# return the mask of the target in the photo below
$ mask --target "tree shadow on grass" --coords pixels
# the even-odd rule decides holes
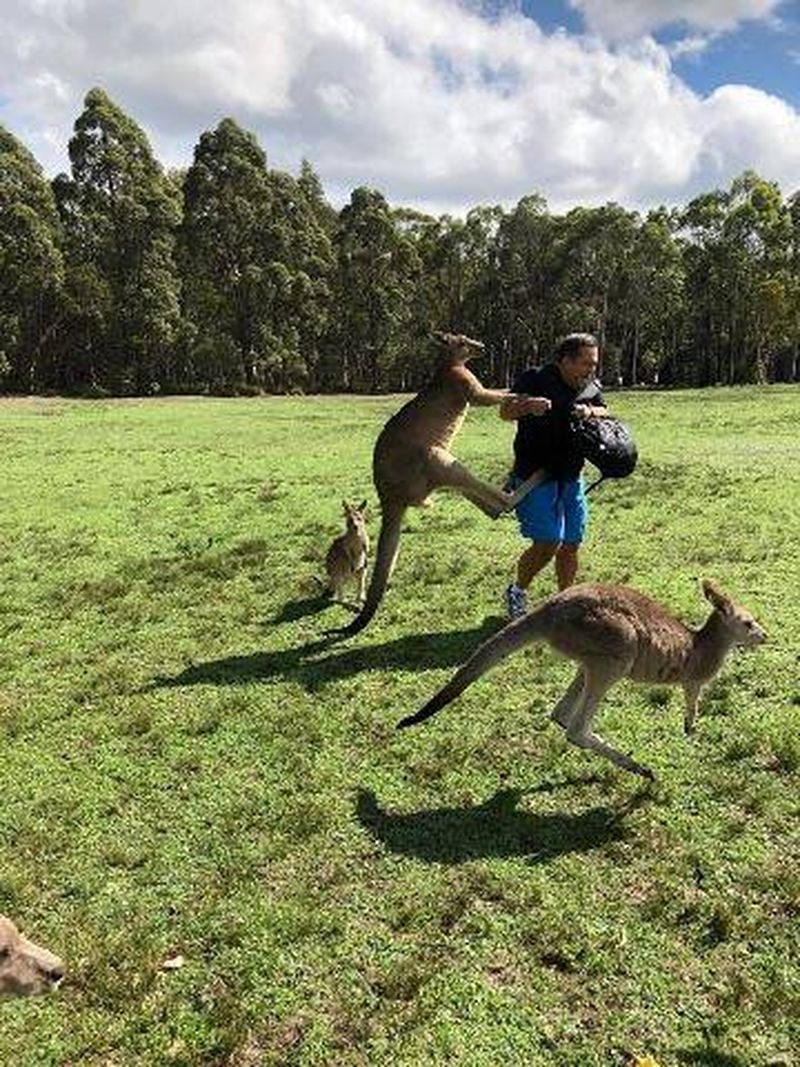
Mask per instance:
[[[443,808],[400,814],[382,810],[373,792],[361,789],[357,793],[356,816],[363,827],[391,851],[429,862],[456,864],[479,858],[522,856],[532,863],[543,863],[570,852],[586,852],[623,839],[628,835],[623,820],[634,805],[642,801],[639,795],[622,808],[596,807],[577,815],[558,813],[539,814],[517,809],[526,790],[508,788],[500,790],[481,805],[458,808]]]
[[[279,678],[300,683],[307,691],[317,691],[325,685],[366,671],[385,670],[401,670],[414,671],[440,667],[454,667],[460,665],[480,642],[497,629],[497,619],[488,617],[479,626],[466,629],[409,635],[376,645],[344,648],[326,656],[334,643],[325,639],[283,650],[259,652],[191,665],[173,677],[157,676],[148,689],[203,684],[232,685]]]

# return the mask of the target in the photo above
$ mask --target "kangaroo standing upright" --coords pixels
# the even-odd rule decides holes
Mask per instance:
[[[710,580],[702,581],[703,593],[714,609],[702,628],[694,631],[682,624],[658,603],[635,590],[623,586],[592,584],[576,585],[545,600],[537,609],[508,625],[481,644],[450,681],[417,713],[400,721],[400,729],[425,720],[446,705],[489,668],[524,644],[541,641],[580,664],[575,678],[550,715],[564,729],[573,743],[596,752],[629,771],[652,779],[652,772],[609,744],[593,731],[592,723],[600,701],[612,684],[625,676],[641,682],[681,684],[685,695],[685,733],[693,731],[700,694],[720,669],[729,651],[735,646],[753,646],[766,640],[766,633],[746,610],[739,607]]]
[[[356,507],[343,500],[343,505],[346,527],[345,532],[333,540],[326,555],[325,565],[328,582],[327,592],[336,599],[341,599],[344,587],[349,581],[356,581],[358,585],[358,604],[360,608],[364,598],[369,547],[369,541],[365,523],[366,499]]]
[[[375,563],[365,602],[359,615],[339,632],[352,635],[363,629],[373,617],[382,598],[396,561],[403,515],[409,506],[423,507],[436,489],[447,487],[459,492],[492,518],[514,507],[545,475],[540,471],[520,485],[513,494],[507,493],[476,477],[450,453],[450,446],[462,425],[470,404],[481,406],[498,405],[510,395],[507,391],[486,389],[466,366],[467,360],[483,351],[482,344],[463,335],[436,333],[435,338],[443,349],[441,361],[430,383],[388,420],[377,439],[373,456],[373,477],[381,505],[381,524]]]

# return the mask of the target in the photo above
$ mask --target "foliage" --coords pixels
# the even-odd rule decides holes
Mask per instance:
[[[8,161],[0,193],[0,380],[9,391],[103,390],[109,393],[372,392],[416,390],[427,375],[429,333],[440,328],[471,333],[487,345],[481,373],[492,383],[511,384],[522,368],[548,359],[559,336],[576,330],[596,332],[601,343],[603,377],[610,383],[672,385],[800,380],[800,192],[785,198],[777,185],[747,170],[727,188],[704,192],[681,209],[656,208],[644,215],[613,203],[553,215],[540,195],[531,192],[512,207],[480,204],[458,218],[391,206],[379,189],[356,188],[338,213],[327,201],[320,178],[307,159],[296,177],[271,167],[257,138],[228,117],[200,136],[190,168],[163,174],[141,129],[100,89],[91,90],[70,143],[72,174],[54,180],[60,227],[38,167],[23,146],[4,133],[0,150]],[[62,240],[67,270],[62,279]]]
[[[66,263],[65,326],[61,349],[60,386],[70,388],[96,384],[117,393],[149,393],[169,383],[169,362],[178,333],[179,283],[174,258],[174,234],[180,217],[177,192],[154,158],[144,132],[97,87],[88,93],[69,145],[72,176],[60,175],[54,185],[65,236]]]
[[[33,393],[46,384],[46,372],[42,364],[44,343],[54,321],[56,304],[63,282],[63,266],[58,219],[52,192],[38,165],[26,148],[0,125],[0,381],[8,389]]]

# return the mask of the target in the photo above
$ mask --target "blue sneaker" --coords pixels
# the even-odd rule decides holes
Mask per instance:
[[[525,590],[516,585],[516,583],[512,583],[507,588],[505,592],[505,600],[506,612],[509,619],[517,619],[522,617],[527,614],[528,607],[527,602],[527,595]]]

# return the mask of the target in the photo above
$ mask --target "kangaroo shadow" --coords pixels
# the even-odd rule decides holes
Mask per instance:
[[[500,790],[481,805],[459,808],[444,808],[401,814],[390,813],[380,808],[373,792],[361,789],[357,793],[356,816],[363,827],[391,851],[429,862],[456,864],[479,858],[524,856],[532,863],[543,863],[570,852],[585,852],[625,838],[627,834],[623,821],[632,804],[616,811],[606,807],[596,807],[577,815],[557,813],[539,814],[519,810],[518,806],[525,790],[508,788]]]
[[[481,641],[497,629],[497,619],[488,617],[479,626],[455,631],[431,632],[409,635],[376,645],[344,648],[326,656],[321,654],[332,649],[334,643],[325,639],[283,650],[258,652],[247,655],[228,657],[189,666],[173,677],[157,676],[148,689],[203,684],[233,685],[279,678],[299,682],[308,691],[313,692],[332,682],[353,676],[363,671],[392,669],[412,671],[460,665]]]
[[[677,1050],[677,1057],[680,1064],[685,1064],[691,1067],[746,1067],[745,1061],[738,1057],[720,1052],[708,1047],[709,1048],[685,1049]]]
[[[297,621],[306,617],[317,614],[336,603],[331,596],[323,591],[313,595],[287,602],[279,612],[269,621],[273,624],[278,624]]]

